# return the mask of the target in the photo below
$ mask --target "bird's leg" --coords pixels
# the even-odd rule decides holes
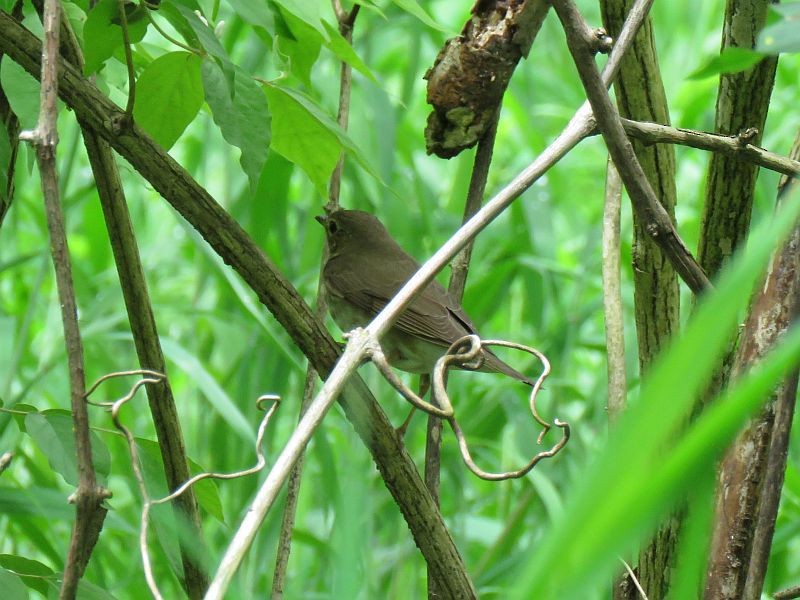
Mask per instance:
[[[429,374],[422,374],[419,381],[418,394],[419,398],[424,398],[424,395],[429,391],[431,380]],[[403,438],[409,425],[410,425],[411,420],[417,409],[413,407],[404,421],[396,430],[398,437]]]

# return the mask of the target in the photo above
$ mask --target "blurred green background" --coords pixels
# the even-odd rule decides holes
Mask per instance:
[[[574,474],[603,446],[607,430],[600,241],[606,154],[601,138],[586,139],[479,236],[463,305],[483,334],[533,345],[548,355],[553,369],[538,406],[543,415],[570,421],[574,435],[566,450],[521,480],[490,484],[474,477],[463,468],[450,430],[444,436],[441,509],[483,598],[504,597],[510,575],[534,553],[544,525],[560,512]],[[189,453],[199,470],[234,471],[254,464],[255,398],[264,393],[278,393],[284,400],[267,433],[267,460],[276,455],[296,424],[306,360],[258,300],[154,190],[120,158],[120,164]],[[422,134],[428,113],[423,76],[446,38],[461,30],[471,3],[436,0],[425,4],[441,31],[386,2],[360,11],[352,45],[379,82],[354,72],[349,135],[378,172],[385,186],[347,157],[340,200],[345,207],[374,211],[408,251],[423,261],[459,227],[474,152],[446,161],[426,155]],[[337,406],[309,446],[286,589],[286,598],[420,598],[425,588],[424,563],[366,451]],[[17,167],[17,194],[0,234],[0,397],[5,408],[68,409],[68,384],[62,332],[38,177],[31,151],[22,146]],[[236,218],[311,304],[315,300],[323,238],[315,220],[325,202],[304,172],[275,152],[271,153],[255,191],[240,167],[238,150],[225,143],[206,106],[169,152]],[[110,371],[134,368],[137,362],[95,187],[72,112],[61,110],[58,164],[85,347],[88,383]],[[525,62],[520,63],[505,97],[486,195],[494,195],[553,140],[585,98],[557,21],[551,13]],[[14,468],[0,476],[0,551],[36,559],[58,571],[66,553],[73,512],[64,501],[73,488],[50,468],[46,455],[16,417],[0,412],[0,451],[15,451]],[[687,75],[719,51],[723,1],[655,3],[652,18],[673,125],[712,131],[717,77],[691,81]],[[479,465],[492,470],[516,468],[537,451],[524,388],[489,374],[454,374],[449,390]],[[121,598],[147,597],[135,544],[140,507],[125,446],[104,412],[92,409],[94,431],[110,451],[111,512],[85,578]],[[222,44],[236,64],[256,76],[305,92],[335,119],[338,100],[339,60],[323,46],[317,56],[290,49],[255,31],[224,2],[218,5]],[[800,447],[793,441],[768,582],[771,589],[799,580]],[[209,485],[203,524],[214,565],[259,483],[258,476]],[[788,54],[780,60],[763,146],[786,155],[800,124],[796,98],[800,57]],[[696,247],[707,153],[678,147],[678,228],[692,250]],[[269,515],[229,597],[257,597],[270,585],[283,499]],[[631,208],[623,204],[623,280],[629,384],[635,394],[638,380],[630,269]],[[396,426],[406,416],[408,407],[369,365],[360,370]],[[155,522],[156,577],[173,598],[178,584],[163,558],[174,558],[174,547],[157,547],[168,518]],[[143,393],[122,415],[137,437],[155,439]],[[773,210],[778,175],[762,171],[758,180],[754,221]],[[125,65],[112,58],[101,76],[115,101],[124,101]],[[405,441],[420,465],[424,448],[424,418],[417,414]],[[151,28],[140,49],[155,56],[172,47]],[[113,399],[128,387],[113,381],[102,388],[97,399]],[[502,355],[531,373],[537,368],[525,355]],[[600,23],[595,3],[580,3],[590,23]],[[327,3],[322,2],[323,19],[336,22]],[[199,2],[212,15],[214,2]]]

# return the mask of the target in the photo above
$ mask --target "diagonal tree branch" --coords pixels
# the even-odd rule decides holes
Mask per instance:
[[[635,210],[639,213],[646,230],[659,244],[677,271],[696,295],[709,288],[710,282],[677,233],[668,214],[659,203],[646,177],[621,124],[620,119],[609,97],[594,60],[594,50],[596,46],[596,36],[590,31],[574,3],[570,0],[553,0],[553,6],[561,21],[567,38],[567,42],[599,127],[622,180],[627,189]]]
[[[91,127],[146,178],[183,217],[194,226],[222,258],[235,269],[276,317],[322,376],[330,372],[340,355],[339,347],[290,283],[245,232],[182,167],[136,126],[121,131],[124,113],[68,63],[60,62],[59,67],[59,94],[84,122]],[[345,412],[372,455],[386,484],[399,506],[423,555],[440,583],[440,590],[451,597],[470,598],[476,595],[461,558],[441,517],[404,446],[395,436],[393,428],[360,378],[353,378],[341,399]],[[41,44],[33,35],[0,10],[0,49],[33,75],[38,76]]]

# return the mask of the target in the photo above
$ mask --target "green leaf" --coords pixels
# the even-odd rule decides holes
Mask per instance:
[[[218,62],[206,57],[202,62],[202,80],[206,100],[211,110],[214,121],[218,125],[225,140],[241,150],[240,163],[250,182],[251,190],[256,187],[261,172],[266,161],[271,140],[271,116],[265,93],[251,77],[239,69],[234,70],[234,84],[232,88]]]
[[[764,55],[751,49],[735,47],[729,47],[724,49],[720,54],[711,58],[703,65],[689,75],[687,79],[694,80],[703,79],[721,74],[734,73],[746,70],[752,67],[763,59]]]
[[[201,59],[192,53],[184,52],[173,52],[157,58],[146,68],[137,81],[135,106],[133,112],[135,121],[166,149],[170,148],[197,114],[203,103],[203,88],[201,76]]]
[[[0,589],[3,590],[3,596],[4,600],[27,600],[30,596],[27,588],[20,578],[15,574],[5,569],[0,568]]]
[[[123,45],[123,36],[121,27],[119,23],[118,0],[100,0],[89,13],[83,29],[85,69],[85,74],[89,75],[98,71],[106,60],[111,57],[116,49]],[[142,18],[128,23],[129,37],[131,44],[137,43],[143,39],[147,29],[148,19]]]
[[[785,52],[800,52],[800,3],[791,3],[787,4],[775,5],[770,8],[782,18],[764,28],[759,34],[756,47],[758,51],[773,54]]]
[[[320,109],[312,100],[296,91],[270,84],[266,90],[273,116],[273,148],[287,159],[296,164],[308,175],[321,195],[325,196],[327,182],[342,150],[345,149],[369,173],[380,182],[380,178],[375,169],[364,157],[352,141],[331,118]]]
[[[779,345],[687,428],[685,424],[736,327],[742,310],[747,306],[751,292],[762,276],[774,248],[797,221],[800,203],[785,201],[772,222],[763,224],[751,234],[746,253],[738,253],[723,273],[714,290],[703,297],[685,331],[658,360],[643,383],[640,399],[621,417],[605,449],[576,478],[562,518],[556,520],[537,547],[538,551],[524,570],[524,585],[517,588],[517,597],[580,597],[580,590],[592,589],[603,577],[609,581],[619,566],[616,556],[625,554],[656,525],[659,519],[692,490],[700,490],[717,459],[748,417],[761,405],[782,375],[796,365],[800,351],[800,327],[785,334]]]
[[[336,28],[324,21],[324,24],[330,36],[330,41],[324,44],[341,60],[347,63],[375,83],[379,83],[374,74],[353,49],[349,42],[342,36]]]
[[[279,32],[275,37],[274,52],[276,63],[285,65],[284,69],[289,71],[293,74],[307,87],[312,89],[311,72],[314,65],[319,57],[321,45],[323,41],[319,33],[314,29],[287,11],[278,10],[276,25],[280,25]]]
[[[24,70],[20,65],[13,61],[7,59],[0,61],[0,83],[9,101],[10,106],[19,119],[22,130],[35,128],[38,120],[40,89],[39,82]]]
[[[63,477],[65,481],[71,485],[78,485],[77,460],[71,412],[55,409],[26,415],[25,422],[27,432],[47,458],[51,467]],[[100,481],[104,482],[110,471],[110,454],[107,447],[97,435],[92,432],[91,436],[92,452],[94,467]]]
[[[254,26],[260,27],[269,33],[273,33],[275,25],[272,13],[269,9],[266,2],[254,2],[251,0],[228,0],[228,4],[233,8],[234,12],[247,22]]]
[[[321,18],[320,9],[320,2],[317,0],[272,0],[278,5],[317,31],[322,36],[325,41],[328,41],[328,35]]]
[[[54,577],[54,571],[39,561],[11,554],[0,554],[0,567],[15,572],[26,586],[39,592],[45,597],[51,587],[47,580]]]
[[[326,196],[327,182],[340,155],[341,146],[329,119],[321,120],[308,107],[309,102],[301,102],[291,90],[271,85],[265,88],[273,118],[272,133],[272,148],[288,160],[298,165],[308,176],[322,197]]]
[[[392,2],[400,8],[412,15],[418,19],[427,26],[445,33],[452,33],[444,27],[438,24],[428,13],[425,9],[421,7],[417,0],[392,0]]]
[[[184,18],[196,35],[199,42],[205,51],[224,62],[230,64],[230,59],[213,30],[191,9],[185,6],[180,5],[176,5],[177,10]]]

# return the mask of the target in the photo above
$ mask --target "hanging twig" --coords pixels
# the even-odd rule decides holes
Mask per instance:
[[[156,385],[162,383],[166,377],[161,373],[146,369],[140,369],[106,374],[95,382],[86,393],[86,402],[93,405],[107,408],[110,412],[115,426],[126,438],[133,472],[141,495],[144,502],[140,519],[140,527],[139,544],[145,578],[152,595],[158,600],[164,600],[153,574],[147,539],[149,527],[149,515],[152,507],[175,500],[191,489],[194,484],[204,479],[235,479],[259,472],[266,464],[262,449],[263,440],[267,426],[280,400],[279,396],[267,395],[259,397],[256,402],[256,407],[261,411],[265,402],[272,402],[258,428],[255,445],[257,461],[253,467],[233,473],[219,473],[207,472],[195,475],[180,485],[171,494],[159,499],[151,499],[146,487],[134,435],[121,421],[119,413],[123,406],[131,400],[139,389],[146,385]],[[94,402],[87,399],[103,382],[113,378],[143,374],[144,377],[136,382],[124,396],[113,402]]]

